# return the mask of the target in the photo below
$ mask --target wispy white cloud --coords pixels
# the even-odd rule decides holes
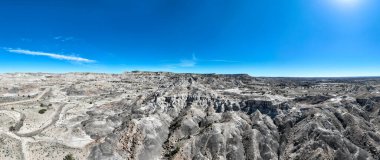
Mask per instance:
[[[173,68],[181,67],[185,68],[190,67],[194,67],[199,63],[215,62],[216,63],[239,63],[240,61],[229,60],[221,59],[198,59],[194,53],[193,52],[191,60],[190,58],[186,59],[182,59],[178,62],[180,63],[172,64],[165,65],[166,67]]]
[[[192,56],[192,59],[185,59],[181,60],[179,64],[178,65],[178,66],[183,67],[194,67],[197,63],[197,59],[194,53]]]
[[[204,60],[207,61],[214,62],[218,62],[231,63],[237,63],[241,61],[226,60],[220,59],[214,59],[212,60]]]
[[[196,64],[196,62],[192,60],[181,60],[181,61],[178,65],[181,67],[194,67]]]
[[[56,39],[54,40],[58,40],[64,42],[74,40],[74,37],[69,37],[57,36],[52,38]]]
[[[33,51],[21,49],[7,49],[7,51],[11,53],[15,53],[29,55],[40,56],[44,56],[49,57],[55,59],[71,61],[77,62],[92,63],[97,61],[93,60],[92,60],[80,57],[74,56],[70,56],[53,53],[41,52],[37,51]]]

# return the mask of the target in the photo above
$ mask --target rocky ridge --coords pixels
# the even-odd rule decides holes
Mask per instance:
[[[139,159],[143,160],[160,159],[278,159],[380,159],[380,78],[262,78],[245,75],[189,74],[178,74],[162,72],[127,72],[123,74],[72,73],[68,74],[14,74],[2,75],[2,81],[34,77],[32,84],[40,83],[45,88],[50,87],[52,91],[41,101],[54,102],[53,106],[60,105],[65,107],[56,106],[56,113],[52,112],[51,115],[57,115],[53,124],[44,127],[28,137],[40,138],[40,141],[49,141],[43,138],[59,126],[67,129],[67,135],[82,134],[89,137],[88,143],[76,148],[84,151],[77,153],[89,159]],[[38,87],[4,86],[1,93],[18,90],[20,92]],[[74,151],[63,149],[63,153],[71,153],[78,157]],[[20,135],[16,130],[6,134]],[[64,82],[60,79],[70,79]],[[34,153],[28,153],[29,158]]]

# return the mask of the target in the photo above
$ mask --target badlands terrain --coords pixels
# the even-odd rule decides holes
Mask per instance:
[[[69,157],[79,160],[126,160],[184,159],[205,160],[209,159],[224,160],[268,160],[309,159],[380,160],[380,78],[261,78],[244,75],[188,74],[179,74],[160,72],[127,72],[122,74],[76,73],[60,74],[28,73],[0,74],[0,160],[61,160]]]

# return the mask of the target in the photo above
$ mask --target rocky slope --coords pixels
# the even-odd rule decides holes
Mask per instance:
[[[380,159],[380,78],[311,79],[303,78],[256,78],[246,75],[180,74],[156,72],[129,72],[122,74],[98,74],[82,73],[60,74],[6,74],[0,76],[0,93],[5,102],[0,102],[0,112],[11,117],[11,112],[25,116],[21,127],[16,117],[13,123],[18,125],[16,130],[0,130],[6,134],[0,141],[14,137],[14,141],[19,140],[24,143],[13,157],[20,157],[21,151],[25,160],[35,156],[30,147],[43,142],[50,143],[40,146],[48,148],[53,146],[60,150],[63,154],[50,154],[39,159],[57,159],[69,154],[78,159],[138,159],[142,160],[161,159],[238,159],[277,159],[281,160],[294,159]],[[33,106],[30,101],[35,97],[42,99],[35,99],[37,104],[44,103],[53,105],[47,111],[46,115],[52,117],[50,122],[43,125],[33,127],[29,130],[24,129],[25,133],[20,133],[31,118],[21,106]],[[21,104],[15,107],[10,99],[20,99]],[[0,155],[8,154],[6,148],[0,146]],[[20,97],[24,94],[32,94],[30,99]],[[20,94],[9,98],[10,92]],[[82,142],[71,140],[74,136]],[[37,94],[46,91],[43,96]],[[50,88],[49,92],[42,89]],[[4,128],[9,127],[0,123]]]

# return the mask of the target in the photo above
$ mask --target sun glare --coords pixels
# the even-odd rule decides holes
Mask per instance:
[[[356,8],[363,4],[364,0],[332,0],[330,1],[339,7],[346,8]]]

